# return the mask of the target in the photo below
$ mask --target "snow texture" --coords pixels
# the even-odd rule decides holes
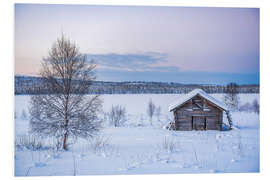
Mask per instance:
[[[126,108],[127,114],[127,120],[123,127],[113,127],[108,123],[104,123],[104,127],[99,136],[89,141],[80,139],[72,145],[69,151],[56,151],[46,147],[50,145],[51,141],[44,141],[44,147],[39,150],[32,150],[25,148],[19,148],[15,147],[14,155],[15,166],[14,170],[15,176],[61,176],[66,175],[70,176],[85,175],[140,174],[163,174],[196,173],[234,173],[260,172],[260,160],[259,115],[252,112],[232,112],[232,117],[234,124],[237,128],[230,131],[171,131],[161,128],[173,118],[172,113],[167,111],[167,108],[174,99],[186,96],[182,94],[141,94],[139,95],[102,95],[103,102],[103,111],[108,113],[113,105],[120,105]],[[28,135],[29,125],[29,113],[27,109],[30,96],[26,95],[15,96],[15,111],[19,115],[15,119],[15,138]],[[146,111],[148,103],[151,98],[155,105],[161,106],[161,113],[159,118],[153,116],[153,124],[151,127]],[[241,104],[250,103],[255,99],[259,100],[259,94],[239,94]],[[212,94],[216,99],[221,100],[224,94]],[[23,111],[27,114],[26,119],[20,118]],[[100,116],[106,120],[101,113]]]

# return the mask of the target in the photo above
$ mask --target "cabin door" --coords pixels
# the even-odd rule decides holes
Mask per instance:
[[[192,119],[192,129],[197,130],[206,130],[206,117],[202,116],[193,116]]]

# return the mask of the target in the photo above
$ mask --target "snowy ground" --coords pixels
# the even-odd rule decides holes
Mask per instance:
[[[172,114],[168,112],[168,105],[183,95],[171,94],[145,94],[143,95],[104,95],[100,97],[103,99],[103,108],[104,112],[108,112],[112,105],[121,105],[125,107],[127,112],[127,121],[124,127],[120,127],[116,128],[104,123],[104,128],[99,137],[91,141],[80,140],[76,142],[68,152],[60,152],[50,149],[46,149],[35,151],[24,149],[15,148],[15,176],[74,175],[129,174],[194,173],[212,173],[235,172],[259,172],[259,115],[251,112],[233,112],[232,115],[233,120],[238,129],[230,131],[188,131],[184,132],[174,131],[169,131],[162,128],[172,117]],[[30,96],[15,96],[15,138],[21,137],[28,134],[28,121],[29,117],[27,109]],[[147,103],[151,98],[156,106],[161,106],[161,113],[160,120],[154,117],[153,122],[153,126],[150,126],[146,113]],[[242,105],[247,102],[251,103],[255,99],[259,99],[259,94],[240,94],[240,101]],[[221,100],[222,94],[214,94],[213,96]],[[97,146],[98,142],[103,142],[102,145]]]

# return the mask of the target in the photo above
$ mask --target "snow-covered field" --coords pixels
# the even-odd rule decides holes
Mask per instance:
[[[137,95],[102,95],[103,103],[103,111],[108,112],[113,105],[121,105],[125,107],[127,112],[127,121],[123,127],[111,127],[108,122],[104,122],[104,128],[100,133],[99,137],[91,141],[79,140],[71,146],[70,150],[66,152],[53,150],[49,148],[40,150],[32,151],[28,149],[15,148],[15,176],[89,175],[112,174],[145,174],[190,173],[212,173],[235,172],[259,172],[259,144],[259,115],[252,112],[233,112],[232,117],[237,129],[229,131],[169,131],[162,128],[165,125],[172,119],[172,113],[168,112],[168,106],[183,94],[139,94]],[[15,96],[15,138],[19,138],[27,135],[29,129],[28,122],[29,124],[28,104],[30,96],[21,96]],[[150,126],[149,119],[146,114],[147,104],[151,98],[156,106],[161,106],[161,115],[159,119],[155,116],[153,119],[153,126]],[[240,103],[244,104],[248,102],[252,103],[254,99],[259,99],[259,94],[240,94]],[[222,100],[222,94],[213,94],[215,98]],[[101,114],[101,118],[107,118]],[[50,141],[46,141],[48,145]]]

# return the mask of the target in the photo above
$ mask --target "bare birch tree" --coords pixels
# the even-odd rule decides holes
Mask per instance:
[[[50,50],[48,57],[43,58],[41,72],[43,87],[47,87],[48,93],[35,95],[31,97],[29,111],[31,116],[30,123],[32,132],[43,137],[53,137],[60,138],[63,142],[62,146],[64,150],[68,150],[68,139],[71,138],[76,139],[77,137],[86,138],[90,138],[97,132],[98,132],[101,126],[101,122],[98,118],[98,113],[101,108],[101,101],[98,96],[86,96],[90,87],[92,82],[95,78],[94,70],[96,66],[93,61],[89,62],[87,60],[86,55],[81,54],[76,44],[71,42],[70,40],[62,35],[62,37],[57,39]]]

